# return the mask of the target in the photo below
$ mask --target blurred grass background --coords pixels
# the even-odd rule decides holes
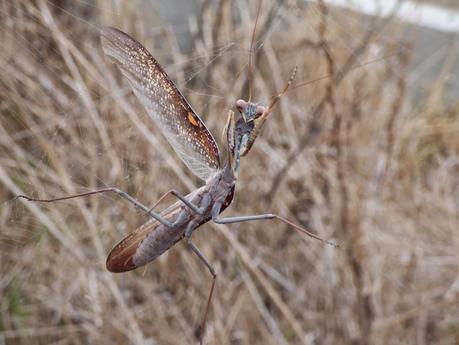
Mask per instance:
[[[412,62],[416,43],[427,39],[415,35],[411,29],[390,19],[364,18],[352,12],[336,11],[323,4],[308,5],[301,1],[265,1],[261,10],[255,45],[254,99],[266,104],[277,90],[281,89],[295,64],[299,67],[295,85],[326,76],[323,80],[290,90],[282,99],[250,154],[243,160],[234,203],[224,215],[236,215],[272,212],[289,218],[324,237],[336,239],[343,246],[337,250],[305,237],[272,220],[227,226],[205,225],[192,237],[217,269],[218,279],[205,339],[208,344],[459,344],[459,102],[448,93],[452,72],[457,66],[457,37],[443,51],[435,76],[428,82],[421,82]],[[105,61],[99,43],[99,28],[105,25],[116,26],[141,41],[164,67],[219,141],[226,115],[236,99],[247,96],[247,61],[256,10],[254,1],[201,1],[199,15],[173,27],[162,19],[158,1],[149,6],[140,1],[0,1],[0,201],[0,344],[197,344],[196,335],[210,285],[208,272],[182,242],[145,268],[121,275],[105,271],[105,256],[118,241],[147,219],[144,215],[111,194],[50,204],[11,201],[19,193],[44,198],[65,195],[108,186],[116,186],[149,205],[172,186],[185,194],[201,184],[178,159],[147,116],[118,72]]]

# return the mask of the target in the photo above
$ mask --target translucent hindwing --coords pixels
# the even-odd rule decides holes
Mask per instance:
[[[145,108],[152,119],[161,129],[167,139],[183,162],[189,167],[192,172],[203,180],[207,180],[214,172],[220,168],[220,161],[218,148],[214,139],[202,121],[151,54],[137,41],[122,31],[111,27],[106,27],[101,30],[101,40],[103,49],[106,55],[110,57],[129,81],[133,91]]]

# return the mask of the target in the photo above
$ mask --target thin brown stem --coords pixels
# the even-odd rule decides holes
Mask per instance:
[[[266,198],[268,201],[272,200],[283,180],[286,176],[289,170],[293,165],[297,158],[307,146],[316,140],[320,133],[319,118],[323,111],[325,106],[328,102],[329,95],[325,94],[322,98],[312,112],[311,117],[310,124],[306,130],[299,136],[301,139],[298,145],[287,157],[283,165],[276,174],[272,181],[270,190],[266,194]],[[382,21],[380,25],[372,25],[372,29],[368,30],[365,36],[361,42],[350,54],[348,58],[338,71],[336,73],[331,81],[335,87],[338,87],[348,73],[352,70],[356,60],[366,51],[371,41],[376,34],[380,34],[393,17],[397,12],[400,5],[398,2],[389,17]]]
[[[249,103],[251,101],[252,93],[253,75],[252,56],[253,47],[255,39],[256,31],[257,26],[260,14],[262,4],[262,0],[259,0],[257,8],[257,13],[254,26],[252,33],[250,47],[249,53],[248,68],[248,75],[249,95],[248,99]]]

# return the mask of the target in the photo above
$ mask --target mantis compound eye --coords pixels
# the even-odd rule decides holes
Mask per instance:
[[[240,99],[236,101],[235,105],[238,110],[241,114],[243,114],[246,107],[248,103],[245,101],[241,99]]]
[[[256,108],[255,118],[254,116],[255,120],[256,119],[262,115],[267,109],[267,107],[261,105],[257,105]]]

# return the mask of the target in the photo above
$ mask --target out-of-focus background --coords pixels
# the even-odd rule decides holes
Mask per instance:
[[[402,3],[365,1],[348,3],[264,0],[261,8],[253,48],[253,100],[266,103],[282,88],[296,64],[299,70],[292,89],[283,97],[248,156],[244,158],[233,205],[225,211],[225,216],[274,212],[342,244],[339,250],[302,236],[274,220],[224,226],[204,225],[192,237],[216,268],[218,279],[204,343],[209,344],[457,344],[459,340],[459,171],[458,34],[443,27],[458,20],[456,1],[427,2],[403,15]],[[236,99],[247,96],[247,67],[250,43],[257,11],[257,1],[140,1],[91,1],[3,0],[0,9],[0,344],[195,344],[211,281],[207,270],[182,242],[145,268],[122,274],[107,273],[104,259],[114,245],[148,218],[113,194],[46,204],[12,200],[19,193],[45,199],[114,185],[150,205],[171,187],[186,193],[202,184],[181,163],[132,93],[125,79],[106,61],[99,46],[99,29],[107,25],[118,27],[146,45],[207,124],[224,152],[220,134]],[[438,27],[425,20],[438,10],[447,16],[437,18]],[[359,12],[373,4],[373,13]]]

